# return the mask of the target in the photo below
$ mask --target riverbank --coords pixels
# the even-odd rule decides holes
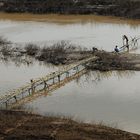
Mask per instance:
[[[107,52],[103,50],[97,50],[99,49],[93,47],[92,49],[82,48],[64,41],[59,42],[50,46],[45,46],[42,48],[39,46],[35,44],[30,43],[21,48],[20,46],[16,47],[15,48],[13,43],[4,38],[0,37],[0,59],[3,61],[8,61],[12,60],[16,62],[20,60],[20,63],[27,63],[27,65],[30,65],[31,61],[30,61],[32,57],[32,59],[37,61],[41,61],[45,63],[49,63],[55,65],[66,65],[71,64],[90,57],[95,56],[97,57],[96,61],[94,61],[87,65],[87,69],[94,70],[106,71],[115,70],[129,70],[140,71],[140,54],[136,54],[127,52],[125,51],[121,53],[109,52]],[[130,49],[138,49],[134,47]]]
[[[119,140],[140,140],[140,135],[135,134],[123,131],[116,128],[113,128],[105,126],[101,123],[102,124],[87,124],[80,122],[76,122],[68,118],[50,117],[46,117],[20,111],[0,111],[0,136],[1,140],[9,140],[13,139],[17,140],[18,139],[22,140],[26,139],[30,140],[37,139],[58,140],[94,140]]]
[[[82,23],[90,23],[94,22],[99,23],[115,23],[133,25],[139,25],[140,23],[140,19],[135,19],[122,18],[113,16],[91,15],[76,15],[68,14],[70,15],[50,14],[41,14],[23,13],[10,13],[0,12],[0,19],[3,20],[20,21],[32,21],[43,22],[47,22],[61,24],[63,25],[64,24]]]
[[[84,14],[89,15],[87,14],[102,15],[108,15],[122,17],[131,18],[140,19],[140,10],[139,12],[140,5],[140,1],[134,0],[136,1],[130,0],[126,0],[122,1],[120,0],[116,1],[108,0],[101,1],[97,0],[93,1],[90,0],[86,1],[78,1],[68,0],[66,3],[64,0],[58,1],[57,0],[52,2],[53,1],[47,1],[49,0],[42,2],[38,1],[38,0],[34,2],[35,1],[30,1],[30,2],[25,0],[25,1],[20,0],[15,2],[14,0],[9,2],[8,1],[4,1],[0,3],[0,7],[1,9],[0,11],[2,11],[10,13],[25,13],[44,14],[48,14],[52,13],[59,14],[68,14],[66,15],[73,14]]]
[[[114,70],[129,70],[140,71],[140,54],[131,53],[127,52],[123,53],[114,53],[102,51],[98,51],[93,54],[99,58],[95,61],[97,62],[93,62],[88,65],[87,68],[91,70],[109,71]]]

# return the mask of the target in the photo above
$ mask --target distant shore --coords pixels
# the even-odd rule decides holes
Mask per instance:
[[[34,1],[20,0],[13,1],[15,0],[10,0],[12,1],[4,1],[0,3],[0,10],[1,12],[12,13],[25,13],[42,14],[46,14],[73,15],[99,15],[110,16],[123,17],[133,19],[140,19],[140,1],[138,0],[114,0],[106,0],[102,1],[96,0],[93,1],[89,0],[85,1],[73,0],[67,0],[67,2],[64,1],[66,0],[58,0],[60,1],[54,0],[55,1],[49,0],[45,0],[42,2],[41,2],[38,0]]]
[[[74,15],[68,14],[70,15],[50,14],[40,14],[24,13],[10,13],[0,12],[0,20],[4,20],[19,21],[29,21],[44,22],[48,22],[60,24],[65,24],[82,23],[90,23],[94,22],[101,23],[121,23],[119,24],[125,23],[131,25],[140,25],[140,19],[131,19],[119,17],[111,16],[94,15],[93,14],[87,15]]]

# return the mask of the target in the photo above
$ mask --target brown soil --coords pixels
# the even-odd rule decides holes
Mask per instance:
[[[87,69],[98,70],[104,71],[115,70],[131,70],[140,71],[140,54],[135,54],[127,52],[125,53],[113,53],[102,51],[98,51],[94,53],[98,58],[95,62],[90,63],[87,67],[89,68]]]
[[[128,132],[122,131],[118,129],[112,128],[106,126],[94,124],[88,124],[80,123],[73,121],[70,119],[65,119],[54,117],[45,117],[28,113],[27,113],[20,111],[0,111],[0,139],[3,140],[35,140],[33,139],[40,140],[42,139],[47,140],[140,140],[140,135],[134,134]]]

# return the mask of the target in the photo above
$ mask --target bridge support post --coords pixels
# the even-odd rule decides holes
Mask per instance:
[[[46,87],[49,91],[49,87],[46,81],[44,79],[44,90],[46,90]]]
[[[60,75],[58,75],[58,81],[60,84]]]
[[[31,96],[31,91],[30,93],[31,89],[28,89],[29,96],[30,94]],[[23,94],[22,92],[22,96],[23,98]]]
[[[6,101],[5,104],[6,110],[8,107],[8,103]]]
[[[53,77],[53,84],[55,84],[55,79]]]
[[[18,97],[14,96],[16,102],[17,102],[17,98]]]
[[[35,89],[33,80],[31,78],[31,88],[32,94],[35,93]]]
[[[48,91],[49,89],[49,84],[48,86],[47,82],[45,82],[44,89],[45,91],[47,87]]]
[[[76,73],[80,72],[79,71],[79,67],[77,65],[76,69]]]
[[[70,77],[69,76],[69,71],[67,71],[66,74],[66,78]]]

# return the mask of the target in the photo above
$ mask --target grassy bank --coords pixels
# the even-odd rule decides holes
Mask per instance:
[[[0,139],[7,140],[26,140],[32,140],[37,139],[41,140],[45,139],[48,140],[140,140],[140,135],[134,134],[128,132],[122,131],[118,129],[105,126],[102,124],[91,124],[79,123],[72,120],[68,118],[50,117],[45,117],[28,113],[24,112],[16,111],[0,111]]]

